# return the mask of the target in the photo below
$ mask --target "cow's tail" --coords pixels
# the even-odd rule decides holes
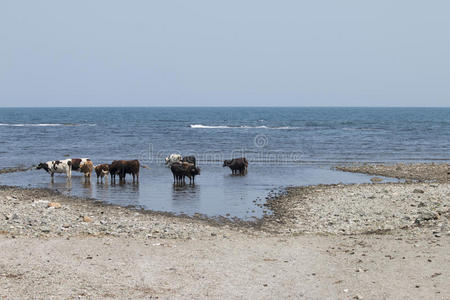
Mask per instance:
[[[141,168],[150,169],[152,169],[147,165],[141,164],[143,165],[140,165]]]

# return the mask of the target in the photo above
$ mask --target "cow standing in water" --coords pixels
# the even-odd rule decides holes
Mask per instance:
[[[92,161],[88,160],[89,161],[83,162],[80,165],[80,172],[84,174],[85,182],[90,181],[91,176],[94,169],[94,167]]]
[[[81,169],[81,165],[92,160],[89,158],[71,158],[72,165],[72,169],[73,171],[77,171],[81,172],[80,167]]]
[[[190,184],[195,184],[195,176],[200,175],[200,168],[196,166],[192,163],[184,162],[180,162],[176,163],[173,163],[170,167],[173,175],[174,183],[175,184],[185,184],[185,177],[188,177],[190,181]]]
[[[125,182],[126,173],[127,174],[131,174],[133,178],[133,183],[136,182],[134,181],[139,182],[139,176],[140,164],[138,160],[117,160],[112,162],[109,166],[109,170],[111,178],[111,183],[115,182],[115,176],[118,175],[119,177],[119,182]]]
[[[105,181],[106,181],[108,177],[107,176],[109,172],[109,165],[107,164],[98,164],[100,165],[96,165],[94,168],[95,171],[97,176],[97,182],[98,182],[100,177],[101,181],[102,183],[103,181],[103,177],[105,177]]]
[[[234,158],[236,159],[229,160],[225,160],[223,166],[224,167],[228,167],[232,170],[232,174],[236,175],[239,171],[239,175],[243,175],[247,171],[248,165],[248,160],[247,162],[246,158]]]
[[[165,158],[165,164],[170,168],[172,164],[178,163],[182,161],[182,156],[179,154],[172,154]]]
[[[63,160],[50,161],[43,163],[39,163],[39,165],[35,168],[38,169],[43,169],[52,176],[51,177],[51,178],[53,182],[54,174],[57,173],[65,173],[68,179],[71,179],[72,164],[72,160],[70,159],[67,159]]]

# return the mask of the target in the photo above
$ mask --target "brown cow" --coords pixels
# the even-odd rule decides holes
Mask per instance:
[[[92,161],[88,158],[71,158],[72,164],[72,171],[80,171],[80,165],[88,161]]]
[[[126,174],[131,174],[133,178],[133,182],[137,181],[138,183],[139,181],[139,176],[140,164],[138,160],[117,160],[112,162],[109,166],[109,170],[111,177],[111,181],[115,183],[115,176],[118,175],[119,179],[120,183],[125,181]]]
[[[81,173],[83,173],[85,178],[85,181],[89,180],[90,182],[91,175],[94,169],[92,161],[88,160],[90,161],[83,162],[81,163],[79,168]]]
[[[108,177],[107,176],[109,172],[109,165],[107,164],[98,164],[100,165],[96,165],[95,168],[94,167],[97,177],[97,183],[99,178],[101,179],[101,182],[103,182],[103,178],[104,176],[106,181]]]

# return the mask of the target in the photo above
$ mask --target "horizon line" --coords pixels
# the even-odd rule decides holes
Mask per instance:
[[[230,106],[222,105],[158,105],[133,105],[129,106],[0,106],[0,109],[17,108],[450,108],[450,106],[366,106],[355,106],[335,105],[331,106],[325,105],[263,105],[228,105]]]

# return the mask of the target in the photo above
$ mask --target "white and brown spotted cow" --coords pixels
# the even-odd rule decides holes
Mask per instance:
[[[43,163],[39,163],[39,165],[35,168],[38,169],[43,169],[51,175],[52,179],[53,179],[55,173],[65,173],[69,179],[71,178],[72,164],[72,160],[70,159],[67,159],[63,160],[50,161]]]

